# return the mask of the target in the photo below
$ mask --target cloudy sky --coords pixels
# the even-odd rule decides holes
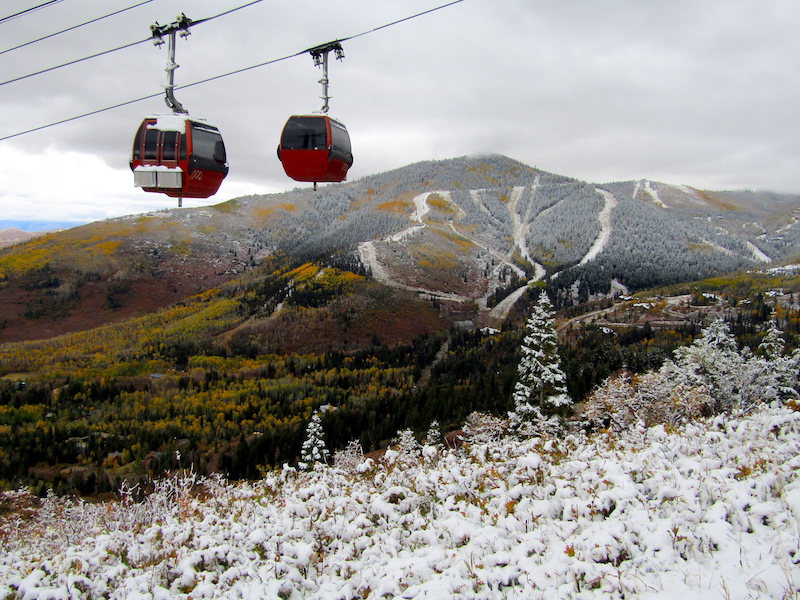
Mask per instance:
[[[501,153],[535,167],[597,183],[642,178],[709,189],[759,189],[800,194],[800,4],[795,0],[558,0],[467,0],[344,43],[345,59],[330,66],[331,113],[349,128],[355,157],[349,180],[419,161],[483,153]],[[168,111],[160,96],[58,126],[0,141],[0,229],[5,221],[83,222],[177,206],[176,200],[134,188],[128,161],[134,132],[146,114]],[[194,27],[190,38],[178,40],[176,84],[180,86],[286,56],[331,40],[355,35],[444,4],[447,0],[266,0]],[[184,200],[184,207],[214,204],[243,194],[280,192],[302,185],[285,177],[274,151],[287,116],[320,109],[320,72],[307,54],[182,90],[175,94],[192,115],[212,120],[224,135],[231,169],[219,193],[208,200]],[[0,85],[0,137],[164,91],[166,51],[147,42],[71,66]],[[246,4],[251,0],[151,0],[118,15],[0,55],[1,82],[148,38],[151,22],[171,23],[180,12],[197,21]],[[7,17],[42,4],[45,0],[5,0],[0,11],[0,51],[143,2],[139,0],[62,0],[12,19]]]

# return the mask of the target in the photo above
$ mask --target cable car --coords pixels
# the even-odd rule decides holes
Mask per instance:
[[[223,139],[217,128],[204,120],[190,117],[186,114],[176,113],[167,115],[153,115],[145,118],[139,128],[134,141],[130,164],[134,177],[134,185],[148,192],[157,192],[179,198],[208,198],[217,192],[228,171],[228,166]]]
[[[283,128],[278,149],[278,157],[282,164],[285,172],[289,177],[297,181],[316,183],[321,182],[341,182],[345,180],[347,172],[353,162],[350,140],[347,130],[342,123],[326,115],[295,115],[290,117]]]

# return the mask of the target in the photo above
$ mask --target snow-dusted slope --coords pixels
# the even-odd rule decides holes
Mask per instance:
[[[578,264],[583,264],[597,257],[598,254],[603,251],[611,236],[612,229],[611,222],[611,212],[618,204],[613,195],[609,192],[600,189],[596,190],[603,196],[605,204],[598,217],[601,227],[600,233],[587,253]]]
[[[771,407],[749,416],[694,423],[670,434],[662,427],[588,439],[573,437],[563,441],[507,438],[454,450],[410,447],[389,451],[380,462],[340,459],[341,468],[327,468],[301,475],[289,469],[252,484],[206,480],[200,493],[191,493],[191,480],[166,480],[144,503],[76,504],[50,497],[37,511],[0,517],[0,598],[305,598],[328,599],[385,598],[679,598],[689,600],[716,598],[797,598],[800,575],[800,412]],[[6,501],[24,502],[24,493],[6,495]]]

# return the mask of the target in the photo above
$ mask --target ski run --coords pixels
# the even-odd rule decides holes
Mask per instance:
[[[800,580],[800,412],[785,406],[761,406],[748,415],[719,416],[678,427],[634,427],[624,433],[523,438],[506,436],[497,431],[476,429],[461,448],[418,444],[407,434],[381,458],[364,458],[356,448],[337,453],[332,465],[301,473],[287,466],[255,482],[228,482],[220,478],[197,479],[189,473],[158,481],[145,499],[90,503],[49,496],[38,505],[25,491],[4,493],[3,504],[28,507],[0,514],[0,598],[38,599],[109,598],[132,600],[165,600],[170,598],[397,599],[489,598],[564,599],[678,598],[682,600],[799,598]]]

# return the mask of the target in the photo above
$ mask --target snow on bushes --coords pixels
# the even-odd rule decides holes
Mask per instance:
[[[433,425],[423,446],[411,430],[403,430],[382,458],[366,458],[357,441],[336,454],[329,468],[318,413],[309,424],[301,458],[311,470],[284,469],[254,483],[230,483],[219,477],[198,479],[192,472],[155,481],[152,492],[139,499],[138,490],[122,490],[122,501],[93,504],[50,495],[40,501],[23,490],[0,495],[0,599],[116,598],[158,600],[172,598],[263,598],[352,600],[366,598],[683,598],[800,598],[800,416],[796,405],[800,353],[785,356],[778,330],[769,329],[756,353],[738,350],[725,325],[718,321],[659,370],[634,377],[624,372],[604,382],[587,402],[582,417],[603,429],[593,435],[564,433],[564,424],[538,409],[560,389],[558,376],[533,394],[537,379],[522,367],[519,374],[528,382],[515,390],[516,409],[509,421],[474,412],[464,425],[465,444],[450,449],[429,443],[441,436]],[[527,402],[538,395],[537,407]]]
[[[640,422],[646,425],[686,423],[701,416],[727,411],[750,410],[763,403],[775,400],[797,400],[800,380],[800,350],[785,357],[781,333],[773,321],[768,323],[765,335],[755,354],[745,347],[741,351],[724,320],[717,320],[708,327],[694,343],[676,350],[674,360],[669,360],[658,370],[634,376],[626,372],[615,374],[600,385],[587,400],[583,409],[583,417],[594,426],[621,430]]]
[[[12,507],[0,519],[0,598],[305,598],[328,599],[387,598],[683,598],[797,598],[800,581],[800,413],[783,406],[763,407],[743,417],[719,416],[679,426],[636,427],[590,436],[520,438],[493,434],[487,442],[477,436],[457,450],[420,446],[405,432],[391,459],[366,460],[355,446],[329,466],[306,472],[285,469],[252,483],[231,483],[217,477],[197,480],[191,474],[162,480],[145,499],[93,504],[50,496],[37,503],[23,492],[5,493],[2,505]]]

